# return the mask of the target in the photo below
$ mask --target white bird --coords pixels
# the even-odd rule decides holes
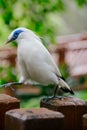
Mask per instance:
[[[13,32],[9,35],[7,43],[14,41],[16,41],[18,45],[17,53],[18,59],[19,64],[21,72],[21,77],[18,84],[26,83],[29,79],[32,81],[34,81],[45,85],[49,84],[53,84],[55,85],[55,89],[53,97],[55,97],[56,93],[58,87],[64,91],[65,92],[70,92],[71,94],[75,94],[74,93],[67,83],[64,81],[60,72],[51,55],[42,43],[39,37],[30,30],[26,28],[22,27],[21,27],[11,31]],[[8,83],[7,86],[15,85],[17,83]]]

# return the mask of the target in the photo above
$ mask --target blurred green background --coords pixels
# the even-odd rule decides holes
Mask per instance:
[[[84,23],[83,23],[82,26],[80,22],[82,18],[83,20],[82,22],[84,22],[84,17],[86,22],[87,19],[86,18],[84,13],[87,11],[86,8],[87,0],[53,0],[43,0],[45,1],[39,0],[10,0],[4,1],[6,0],[0,0],[0,44],[3,44],[7,38],[10,32],[15,28],[22,26],[29,28],[34,31],[43,39],[45,43],[49,44],[50,43],[54,43],[55,39],[58,34],[70,33],[75,32],[79,32],[84,31],[82,30],[86,28],[83,25]],[[70,29],[70,30],[68,32],[67,26],[67,24]],[[71,27],[70,27],[70,21],[71,19],[72,27]],[[69,19],[66,21],[67,17]],[[83,27],[81,29],[80,25],[81,26]],[[83,13],[84,15],[83,17],[82,17]],[[76,25],[77,27],[77,28],[75,27]],[[76,12],[76,16],[75,14]],[[75,21],[75,25],[74,23]],[[72,30],[71,29],[72,28],[73,28]],[[67,14],[69,15],[66,15]],[[74,29],[74,31],[73,30]]]
[[[3,47],[4,49],[6,40],[11,31],[16,28],[21,26],[26,27],[34,31],[35,31],[35,33],[39,35],[45,45],[45,46],[49,47],[49,44],[56,44],[56,37],[59,35],[63,34],[67,34],[74,33],[83,32],[87,30],[87,25],[86,27],[87,20],[85,16],[87,9],[86,11],[87,4],[87,0],[42,0],[0,0],[0,45],[2,49]],[[2,63],[0,63],[0,84],[1,84],[12,81],[17,81],[18,79],[18,72],[15,67],[10,65],[6,63],[2,66]],[[39,102],[42,97],[47,95],[47,91],[49,91],[47,88],[46,91],[41,94],[43,95],[33,96],[30,97],[28,96],[25,98],[21,98],[21,107],[39,107]],[[86,100],[87,98],[86,89],[85,91],[77,92],[76,91],[76,96]],[[65,78],[67,79],[69,78],[69,74],[66,71],[66,66],[61,66],[60,69]],[[82,80],[82,79],[86,80],[85,76],[83,79],[83,76],[79,82],[84,80]],[[2,87],[0,90],[2,94]],[[85,23],[82,22],[86,21],[85,22]],[[79,21],[79,25],[78,23]]]

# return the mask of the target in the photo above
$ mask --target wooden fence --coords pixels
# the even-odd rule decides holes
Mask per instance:
[[[56,58],[55,58],[57,63],[58,64],[62,64],[66,63],[68,65],[69,69],[70,76],[78,77],[80,76],[87,75],[87,57],[86,59],[87,55],[87,33],[82,33],[80,34],[75,34],[71,35],[59,36],[57,39],[58,44],[55,46],[51,45],[49,51],[50,49],[51,54],[55,57],[56,56]]]
[[[26,108],[28,109],[21,108],[19,107],[20,103],[21,102],[17,99],[10,96],[4,94],[0,94],[0,130],[87,130],[87,102],[84,101],[74,97],[63,97],[59,99],[57,98],[49,100],[46,98],[42,99],[40,103],[40,108]]]

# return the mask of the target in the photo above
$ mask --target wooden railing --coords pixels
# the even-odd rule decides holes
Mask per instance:
[[[52,46],[50,47],[50,51],[53,56],[57,58],[55,58],[57,63],[57,64],[61,64],[66,63],[68,65],[69,69],[70,76],[75,76],[79,77],[77,76],[87,75],[87,57],[86,59],[87,55],[87,33],[83,33],[81,34],[76,34],[63,36],[59,36],[57,39],[58,45],[54,46],[56,47]]]

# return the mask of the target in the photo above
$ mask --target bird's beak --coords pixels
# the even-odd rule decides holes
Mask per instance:
[[[7,44],[13,41],[13,39],[8,39],[6,43],[4,44]]]
[[[4,44],[8,44],[9,42],[9,40],[6,40],[8,41]]]

